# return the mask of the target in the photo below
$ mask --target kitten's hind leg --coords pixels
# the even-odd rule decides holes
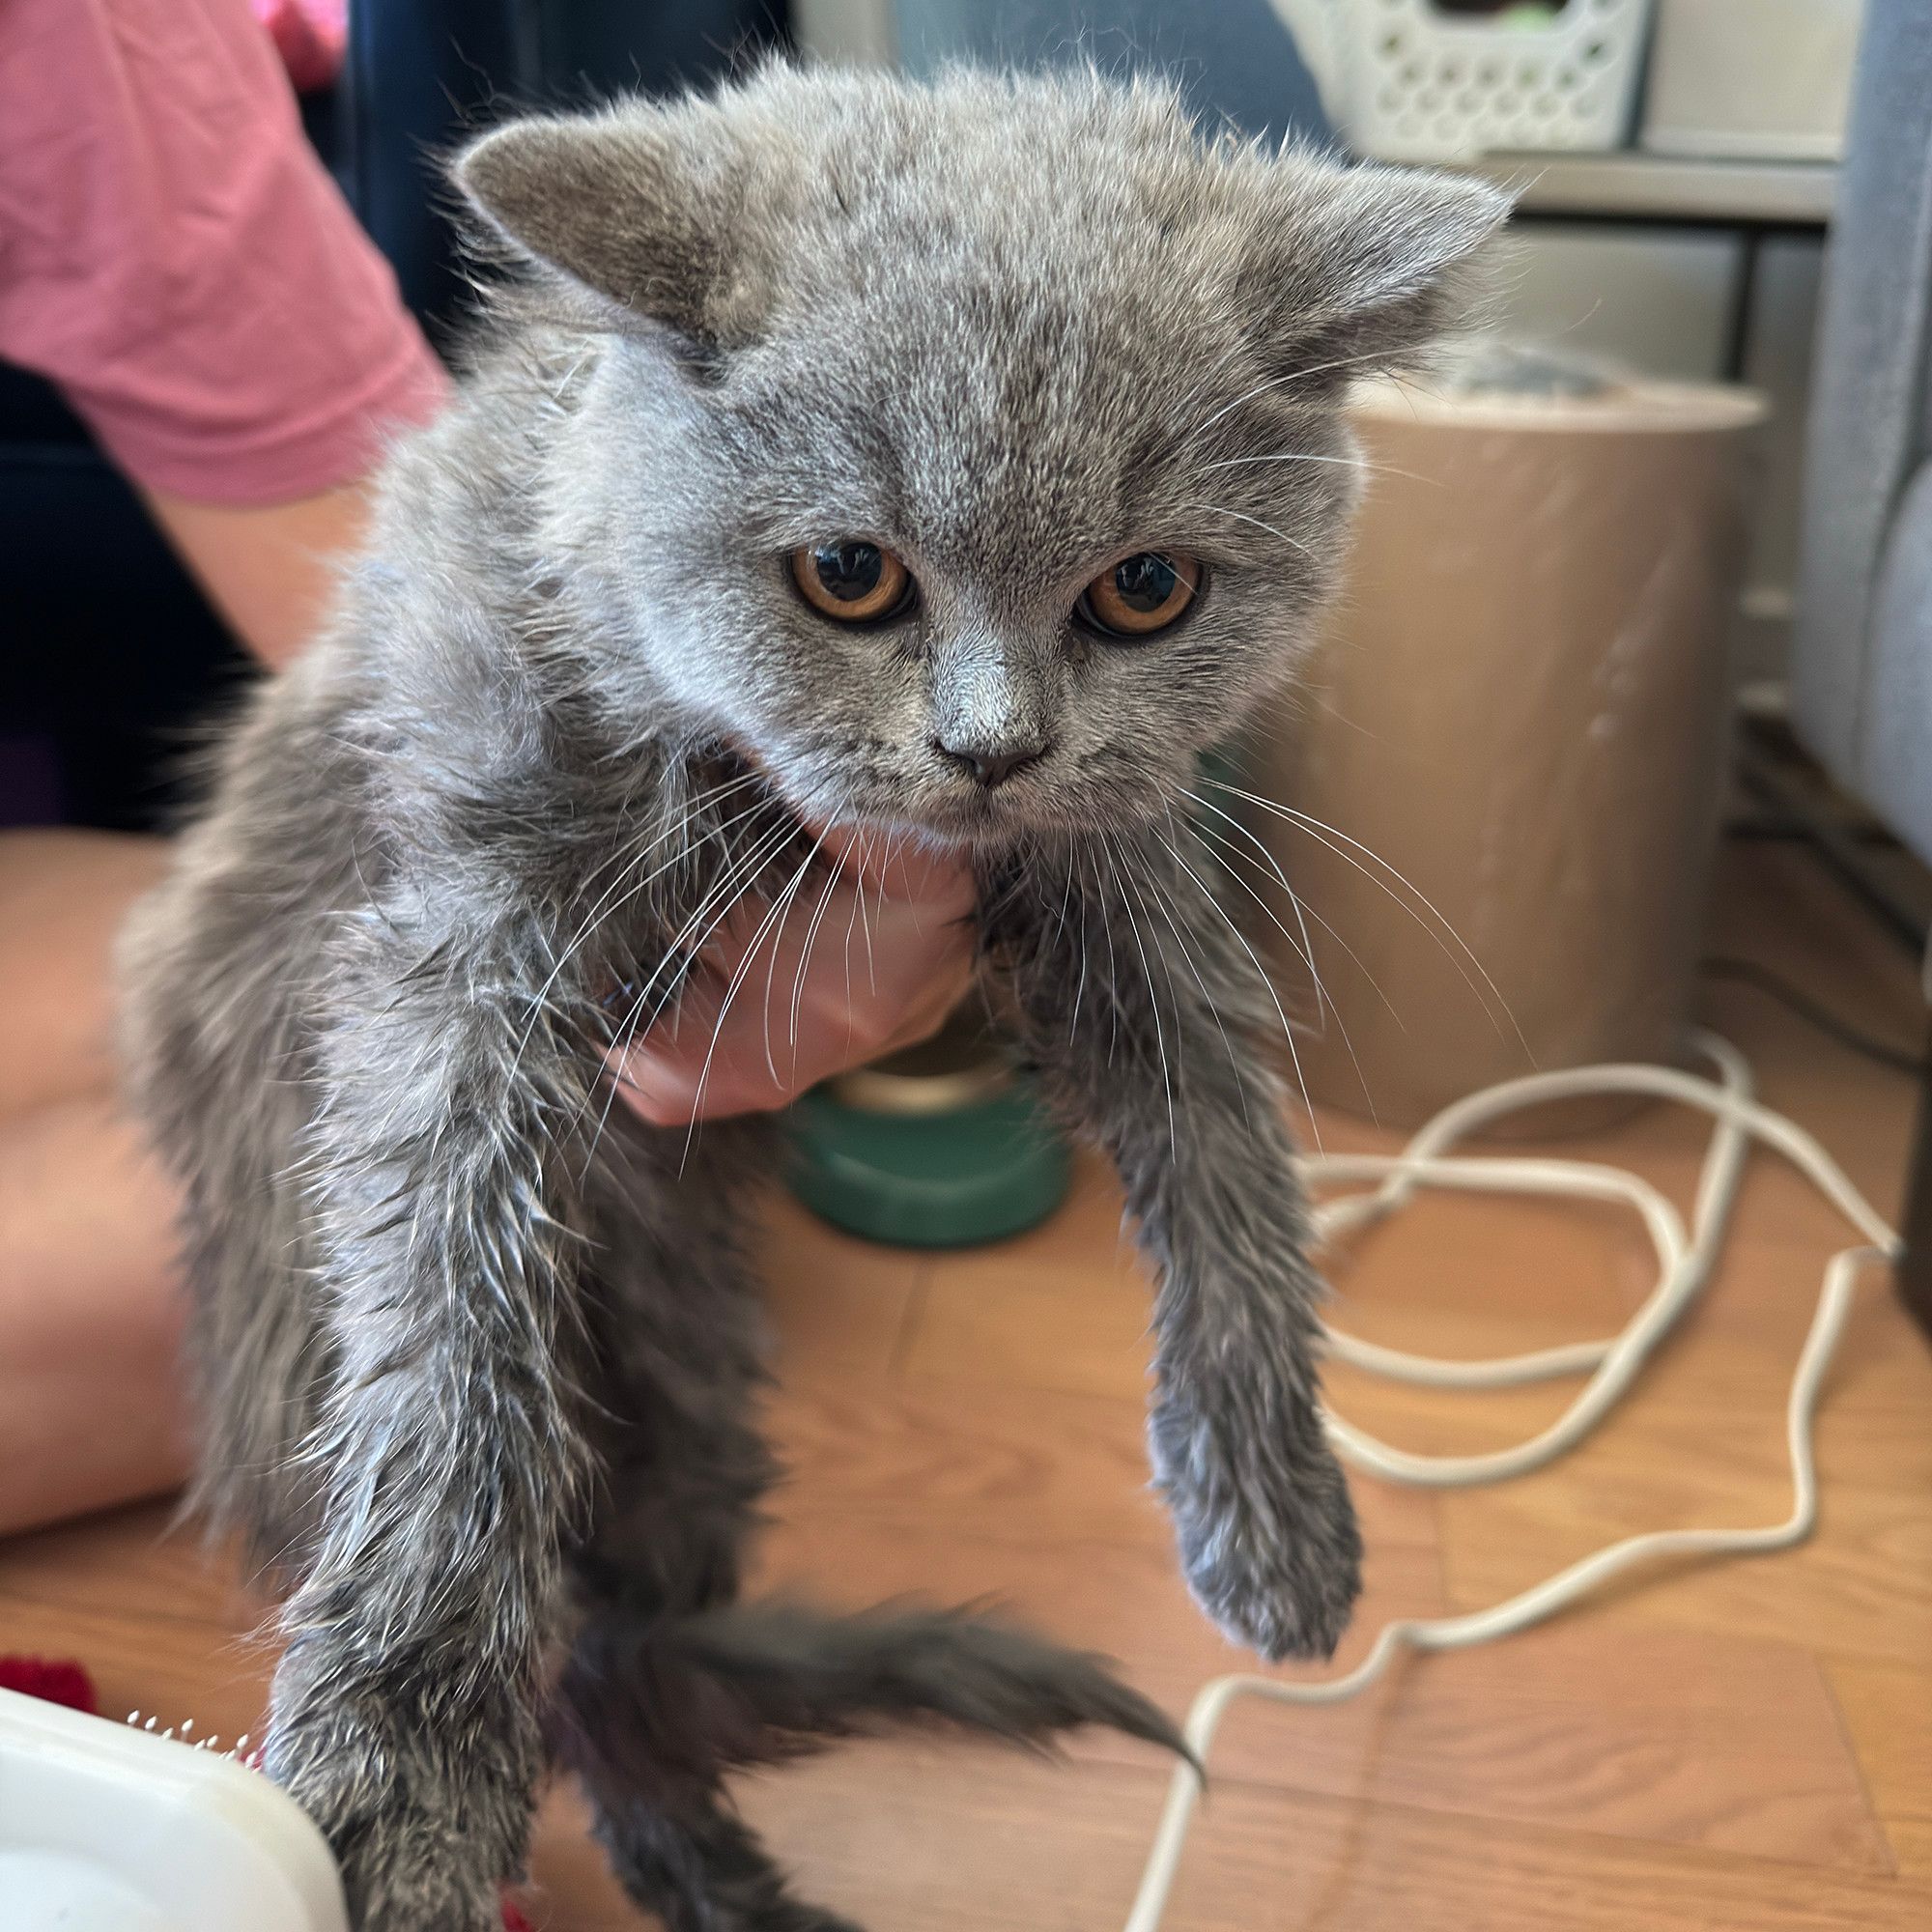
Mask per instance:
[[[715,1800],[693,1814],[677,1815],[635,1804],[604,1812],[597,1832],[620,1881],[633,1900],[660,1917],[669,1932],[860,1932],[851,1922],[792,1894],[780,1869],[750,1827]]]
[[[848,1922],[794,1894],[781,1867],[731,1806],[722,1782],[727,1767],[716,1722],[676,1646],[619,1615],[587,1623],[558,1690],[553,1720],[553,1747],[558,1761],[577,1775],[598,1814],[595,1832],[624,1890],[639,1908],[660,1918],[669,1932],[857,1932]],[[619,1654],[624,1661],[622,1689],[612,1684],[606,1660]]]
[[[552,1751],[581,1780],[597,1813],[596,1833],[629,1897],[674,1932],[855,1932],[846,1922],[791,1895],[782,1872],[723,1795],[724,1760],[680,1674],[686,1666],[653,1636],[737,1595],[742,1549],[777,1467],[752,1418],[761,1378],[762,1300],[739,1246],[751,1218],[744,1184],[769,1166],[768,1138],[751,1122],[715,1123],[686,1155],[680,1135],[666,1150],[626,1118],[614,1118],[587,1184],[598,1250],[591,1308],[604,1480],[590,1538],[574,1555],[577,1594],[585,1618],[552,1707]],[[624,1698],[608,1706],[598,1688],[612,1654],[630,1659]]]
[[[680,1620],[643,1622],[610,1610],[586,1623],[561,1680],[554,1736],[559,1757],[581,1776],[599,1804],[604,1840],[632,1897],[678,1932],[836,1932],[842,1922],[792,1898],[766,1850],[727,1807],[723,1779],[732,1771],[804,1755],[840,1739],[905,1726],[944,1725],[1038,1748],[1064,1730],[1101,1723],[1186,1755],[1186,1747],[1170,1720],[1091,1656],[1065,1650],[1009,1625],[960,1612],[902,1608],[845,1617],[782,1603],[724,1607]]]
[[[614,1799],[601,1810],[596,1833],[626,1893],[638,1906],[661,1918],[668,1932],[861,1932],[852,1922],[794,1895],[781,1870],[753,1832],[722,1802],[710,1799],[691,1812],[675,1813],[644,1804]]]
[[[719,1466],[679,1463],[669,1449],[695,1447],[685,1431],[674,1427],[660,1437],[660,1460],[612,1463],[611,1488],[629,1492],[580,1562],[580,1588],[591,1604],[553,1700],[551,1746],[555,1759],[578,1776],[597,1813],[596,1833],[619,1881],[635,1903],[663,1919],[669,1932],[855,1932],[846,1922],[792,1896],[781,1870],[729,1805],[722,1785],[737,1726],[724,1700],[699,1686],[676,1634],[695,1605],[726,1602],[736,1586],[740,1544],[751,1516],[753,1491],[741,1472],[767,1468],[764,1449],[745,1424],[734,1442],[720,1414],[704,1438]]]

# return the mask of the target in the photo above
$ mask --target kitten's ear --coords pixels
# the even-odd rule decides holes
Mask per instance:
[[[726,311],[724,247],[732,212],[723,156],[702,152],[692,120],[638,105],[593,115],[533,117],[510,122],[480,137],[458,156],[450,171],[456,184],[497,233],[520,251],[639,321],[663,324],[704,346],[720,346],[742,319]]]
[[[1463,324],[1484,292],[1480,258],[1510,212],[1511,196],[1484,181],[1428,170],[1363,165],[1345,168],[1291,154],[1271,166],[1272,188],[1241,268],[1243,298],[1268,361],[1309,372],[1333,366],[1336,380],[1413,361],[1440,334]]]

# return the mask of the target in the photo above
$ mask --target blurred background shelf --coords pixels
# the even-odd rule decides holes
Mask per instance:
[[[1721,159],[1632,153],[1566,154],[1493,152],[1464,165],[1467,170],[1518,192],[1519,215],[1807,230],[1828,226],[1837,189],[1838,168],[1826,162]]]

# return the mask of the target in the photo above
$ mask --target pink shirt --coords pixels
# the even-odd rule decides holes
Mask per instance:
[[[400,299],[394,279],[303,136],[293,95],[272,44],[243,0],[0,0],[0,355],[57,383],[118,465],[143,484],[195,500],[266,503],[311,494],[360,475],[379,452],[386,430],[430,418],[447,396],[447,379]]]

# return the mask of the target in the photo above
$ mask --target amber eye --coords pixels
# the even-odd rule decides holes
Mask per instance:
[[[1170,627],[1191,607],[1201,588],[1202,571],[1197,559],[1145,551],[1123,558],[1091,582],[1075,607],[1075,617],[1089,628],[1108,636],[1132,639],[1150,636]]]
[[[846,540],[800,548],[789,558],[792,577],[800,595],[817,612],[841,622],[864,623],[889,617],[906,607],[913,597],[914,582],[902,562],[877,545],[860,540]]]

